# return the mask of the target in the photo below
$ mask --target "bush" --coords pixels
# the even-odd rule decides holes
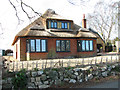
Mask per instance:
[[[17,73],[15,76],[15,77],[12,78],[12,83],[14,87],[15,90],[20,90],[18,89],[22,90],[26,90],[27,80],[26,74],[24,73],[26,73],[25,69],[23,69],[18,72]]]
[[[120,66],[116,66],[115,68],[112,68],[112,71],[115,71],[120,72]]]
[[[52,59],[57,57],[55,50],[53,48],[51,49],[50,50],[47,55],[47,58]]]

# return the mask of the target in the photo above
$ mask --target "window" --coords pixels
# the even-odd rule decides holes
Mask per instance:
[[[26,45],[27,47],[26,52],[29,52],[30,50],[30,45],[29,40],[26,41]]]
[[[70,51],[70,41],[68,40],[56,40],[56,51],[59,52],[66,52]]]
[[[93,40],[78,40],[77,43],[77,50],[78,52],[83,51],[93,51]]]
[[[46,52],[47,50],[47,40],[35,39],[31,39],[33,40],[27,40],[27,50],[28,52],[29,45],[28,41],[30,41],[30,52]]]
[[[66,51],[70,51],[70,41],[68,40],[66,40]]]
[[[94,41],[90,40],[90,51],[94,50],[93,49],[93,42]]]
[[[42,46],[42,52],[45,52],[46,50],[46,40],[41,40]]]
[[[90,41],[86,40],[86,51],[89,51],[89,42]]]
[[[82,47],[81,43],[81,40],[78,40],[77,43],[77,51],[81,51],[81,45]]]
[[[67,29],[68,28],[67,23],[66,21],[65,23],[65,29]]]
[[[60,51],[60,40],[57,40],[56,43],[56,51]]]
[[[54,26],[53,22],[51,22],[51,28],[55,27]]]
[[[57,22],[54,22],[54,28],[57,28]]]
[[[69,29],[71,29],[71,22],[69,22]]]
[[[65,51],[65,41],[62,40],[61,43],[61,51]]]
[[[48,29],[52,28],[53,29],[58,29],[56,28],[61,29],[71,29],[71,22],[67,21],[59,21],[53,20],[49,20],[47,21],[48,25],[47,23],[48,26],[47,27]]]
[[[31,52],[35,52],[35,40],[30,40]]]
[[[36,39],[36,52],[40,52],[40,39]]]
[[[62,29],[64,29],[64,23],[62,21]]]
[[[82,40],[82,51],[85,51],[85,40]]]

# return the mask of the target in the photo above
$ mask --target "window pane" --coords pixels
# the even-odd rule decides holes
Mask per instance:
[[[31,50],[33,52],[35,52],[35,40],[30,40]]]
[[[66,51],[70,51],[70,41],[68,40],[66,40]]]
[[[42,52],[45,52],[46,50],[46,40],[41,40],[42,46]]]
[[[69,21],[67,24],[69,30]]]
[[[71,29],[71,22],[69,22],[69,29]]]
[[[57,22],[54,22],[54,27],[57,28]]]
[[[89,42],[90,41],[86,40],[86,50],[89,51]]]
[[[59,51],[60,51],[60,40],[57,40],[56,43],[56,50]]]
[[[82,40],[82,51],[85,51],[85,40]]]
[[[25,41],[27,42],[27,50],[25,51],[29,52],[30,50],[30,46],[29,48],[30,43],[29,45],[29,40]]]
[[[62,28],[64,28],[64,23],[62,21]]]
[[[93,49],[93,42],[94,41],[90,40],[90,48],[91,52]]]
[[[48,21],[48,30],[50,27],[50,21]]]
[[[65,41],[61,41],[61,51],[65,51]]]
[[[67,29],[67,23],[65,23],[65,29]]]
[[[53,26],[53,22],[51,22],[51,28],[53,28],[54,24]]]
[[[40,39],[36,39],[36,52],[40,52]]]
[[[76,43],[78,43],[78,51],[81,51],[81,41],[80,40]]]

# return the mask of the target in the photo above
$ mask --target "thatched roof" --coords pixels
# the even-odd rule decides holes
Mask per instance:
[[[15,37],[14,41],[13,42],[12,44],[13,46],[19,37],[32,36],[47,37],[84,37],[93,38],[97,38],[95,34],[91,33],[88,29],[83,28],[76,24],[71,20],[63,18],[63,17],[55,13],[56,12],[50,9],[48,9],[42,16],[37,19],[32,23],[19,32]],[[73,22],[73,25],[72,29],[67,30],[65,29],[47,29],[46,26],[46,19],[57,19],[64,20],[68,20]]]
[[[105,42],[101,36],[100,37],[99,33],[94,30],[90,28],[89,27],[89,31],[93,33],[105,43]]]

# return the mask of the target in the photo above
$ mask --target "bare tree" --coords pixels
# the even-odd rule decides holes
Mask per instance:
[[[91,28],[93,28],[99,32],[104,40],[107,42],[108,42],[111,36],[111,32],[114,31],[115,31],[115,27],[117,27],[118,19],[117,21],[118,16],[117,9],[117,4],[113,2],[107,3],[106,3],[102,1],[103,2],[98,2],[95,6],[94,12],[88,15],[88,23]]]
[[[86,3],[90,2],[90,0],[66,0],[71,4],[77,6],[85,6]]]
[[[18,14],[19,10],[20,7],[21,9],[21,11],[26,14],[27,18],[30,20],[35,17],[37,16],[41,16],[42,14],[37,11],[34,10],[34,8],[26,3],[25,2],[24,0],[8,0],[11,5],[13,8],[15,12],[15,14],[18,20],[18,24],[20,24],[20,21],[24,21],[20,18],[19,12]],[[80,6],[81,5],[85,5],[85,3],[91,1],[89,0],[67,0],[70,4],[78,6],[79,5]],[[34,14],[35,15],[31,15],[28,10],[28,9],[32,11]],[[26,8],[27,8],[27,9],[26,10]]]
[[[31,20],[33,18],[37,16],[41,16],[41,13],[40,13],[34,10],[34,8],[26,3],[23,0],[8,0],[11,5],[15,11],[15,14],[18,20],[18,24],[20,24],[20,21],[24,21],[20,18],[20,16],[18,12],[19,12],[19,7],[23,13],[25,13],[28,19]],[[32,15],[30,14],[28,9],[30,9],[34,13],[34,15]],[[17,6],[17,5],[19,5]],[[16,5],[17,4],[17,5]],[[26,8],[27,8],[27,9]]]

